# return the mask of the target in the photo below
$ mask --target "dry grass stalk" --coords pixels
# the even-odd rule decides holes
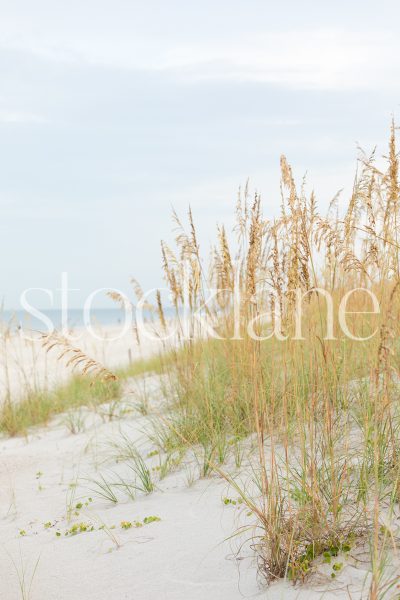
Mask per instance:
[[[42,334],[41,339],[43,347],[49,352],[54,349],[58,349],[60,352],[57,359],[61,360],[66,359],[66,366],[75,369],[79,369],[83,375],[89,375],[96,379],[103,381],[113,381],[117,380],[117,376],[110,371],[99,362],[89,356],[81,350],[71,345],[69,341],[63,336],[55,332],[48,334]]]

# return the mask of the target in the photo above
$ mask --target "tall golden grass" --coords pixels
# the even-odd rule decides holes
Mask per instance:
[[[238,195],[234,244],[223,226],[219,226],[209,265],[201,256],[193,214],[189,211],[187,230],[175,213],[173,217],[177,232],[175,251],[162,242],[163,270],[181,328],[195,333],[191,339],[183,338],[174,363],[165,370],[171,385],[168,443],[201,444],[212,466],[218,470],[233,446],[254,432],[258,442],[259,498],[254,499],[241,492],[259,524],[258,552],[261,570],[269,582],[284,576],[296,582],[310,576],[319,556],[348,552],[359,544],[370,542],[371,576],[367,583],[371,600],[393,592],[394,581],[385,569],[387,554],[397,544],[393,516],[399,500],[399,319],[400,265],[399,226],[400,222],[399,167],[394,123],[392,122],[388,155],[378,162],[374,154],[360,156],[352,193],[345,209],[340,209],[337,195],[325,215],[320,212],[314,193],[307,194],[305,184],[298,188],[286,157],[281,158],[281,211],[275,219],[264,219],[260,194],[251,196],[247,185]],[[353,337],[346,334],[338,321],[340,303],[347,292],[359,288],[349,299],[346,323]],[[211,340],[196,321],[196,312],[201,309],[221,338]],[[301,323],[303,339],[299,339],[294,310],[298,293],[304,294]],[[329,293],[333,303],[333,339],[327,339],[328,305],[321,289]],[[373,292],[379,302],[380,314],[372,314],[371,299],[363,290]],[[156,308],[165,329],[164,309],[158,294]],[[209,302],[208,288],[223,290]],[[234,298],[240,293],[241,301],[239,311]],[[250,324],[254,335],[247,335]]]

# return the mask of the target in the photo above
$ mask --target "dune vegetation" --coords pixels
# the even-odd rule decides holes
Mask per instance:
[[[81,372],[76,372],[62,385],[57,386],[52,389],[42,389],[38,387],[31,389],[27,388],[20,398],[7,397],[0,408],[0,432],[10,436],[26,434],[31,427],[46,425],[57,415],[83,407],[94,408],[113,401],[118,401],[121,397],[122,392],[121,387],[123,381],[129,378],[140,376],[147,373],[161,373],[171,359],[173,355],[164,354],[145,359],[136,360],[129,365],[115,369],[115,373],[111,373],[106,370],[88,376]],[[108,373],[114,376],[106,380],[102,379],[101,374]]]
[[[321,214],[314,193],[306,195],[306,186],[296,187],[292,171],[284,156],[281,160],[282,184],[281,214],[273,220],[264,219],[260,195],[251,196],[247,187],[240,192],[236,209],[235,240],[220,226],[209,265],[201,258],[193,216],[190,210],[187,231],[175,215],[177,250],[173,251],[163,243],[163,267],[177,315],[187,315],[181,322],[183,340],[174,364],[168,363],[170,413],[163,421],[169,428],[168,444],[201,445],[210,466],[236,486],[243,500],[258,522],[255,545],[261,571],[268,583],[285,576],[295,582],[307,579],[317,561],[334,562],[333,578],[343,565],[333,557],[349,554],[360,543],[368,546],[371,574],[369,597],[374,600],[395,593],[397,578],[388,567],[390,554],[397,546],[396,520],[399,508],[400,472],[399,369],[400,229],[399,167],[394,124],[391,129],[388,156],[379,162],[374,155],[361,155],[352,193],[345,209],[339,207],[339,197],[334,198],[326,215]],[[257,436],[259,497],[251,497],[224,471],[223,462],[252,433]],[[161,302],[157,304],[161,323],[165,322]],[[209,289],[220,290],[210,300]]]
[[[164,310],[160,293],[155,304],[161,338],[173,327],[180,342],[163,357],[156,357],[117,372],[117,380],[94,383],[79,374],[62,388],[24,399],[18,404],[5,403],[0,414],[0,429],[13,435],[66,410],[119,397],[121,380],[150,371],[160,376],[164,397],[163,411],[155,420],[153,437],[162,451],[169,453],[195,447],[202,450],[204,476],[214,472],[228,481],[257,522],[252,534],[259,570],[268,584],[285,577],[296,584],[310,578],[319,564],[330,564],[332,580],[342,570],[344,562],[365,548],[370,572],[368,597],[372,599],[395,596],[398,582],[392,559],[398,545],[397,518],[399,513],[400,491],[399,327],[400,319],[400,204],[399,169],[394,123],[391,129],[388,156],[378,160],[374,154],[360,156],[352,193],[345,208],[339,195],[333,199],[326,214],[321,213],[314,193],[307,194],[305,182],[298,188],[287,160],[281,157],[281,213],[273,219],[264,218],[260,194],[251,195],[247,185],[238,195],[235,229],[232,234],[219,226],[209,262],[201,255],[194,219],[190,210],[186,229],[175,214],[176,250],[162,243],[163,271],[176,313],[172,320]],[[247,440],[255,440],[257,460],[252,472],[257,494],[251,493],[224,465],[232,456],[238,469]],[[102,380],[102,370],[94,373]]]

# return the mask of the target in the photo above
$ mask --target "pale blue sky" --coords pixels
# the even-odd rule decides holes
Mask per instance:
[[[272,215],[278,211],[279,155],[286,153],[299,180],[306,170],[322,206],[341,188],[351,189],[358,143],[369,150],[376,142],[384,153],[391,113],[398,114],[400,83],[399,3],[392,1],[319,2],[230,0],[193,2],[187,1],[57,0],[0,0],[0,292],[9,307],[17,307],[20,292],[26,287],[58,288],[61,270],[69,272],[71,286],[82,290],[71,295],[71,304],[78,307],[93,288],[112,286],[128,291],[130,275],[136,276],[146,288],[161,284],[159,238],[171,239],[170,206],[184,212],[189,202],[200,227],[204,250],[212,239],[215,222],[229,221],[238,186],[248,178],[263,195],[265,214]],[[45,296],[36,304],[49,307]]]

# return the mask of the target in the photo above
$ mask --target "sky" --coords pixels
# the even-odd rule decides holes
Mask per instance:
[[[183,216],[191,204],[205,255],[213,240],[216,222],[231,224],[238,187],[250,178],[251,188],[260,191],[266,217],[279,213],[279,158],[283,152],[292,165],[298,182],[306,172],[309,189],[315,189],[321,208],[341,189],[350,194],[359,146],[385,153],[391,117],[399,114],[400,92],[400,5],[394,1],[314,2],[254,0],[153,1],[93,0],[0,0],[0,294],[7,308],[19,308],[21,291],[31,287],[54,290],[54,306],[58,304],[61,272],[67,272],[71,289],[70,305],[78,308],[95,288],[116,288],[128,294],[131,275],[137,278],[145,289],[162,285],[159,239],[174,240],[171,207]],[[46,292],[29,292],[38,307],[51,308]],[[96,305],[109,306],[104,294],[98,293]]]

